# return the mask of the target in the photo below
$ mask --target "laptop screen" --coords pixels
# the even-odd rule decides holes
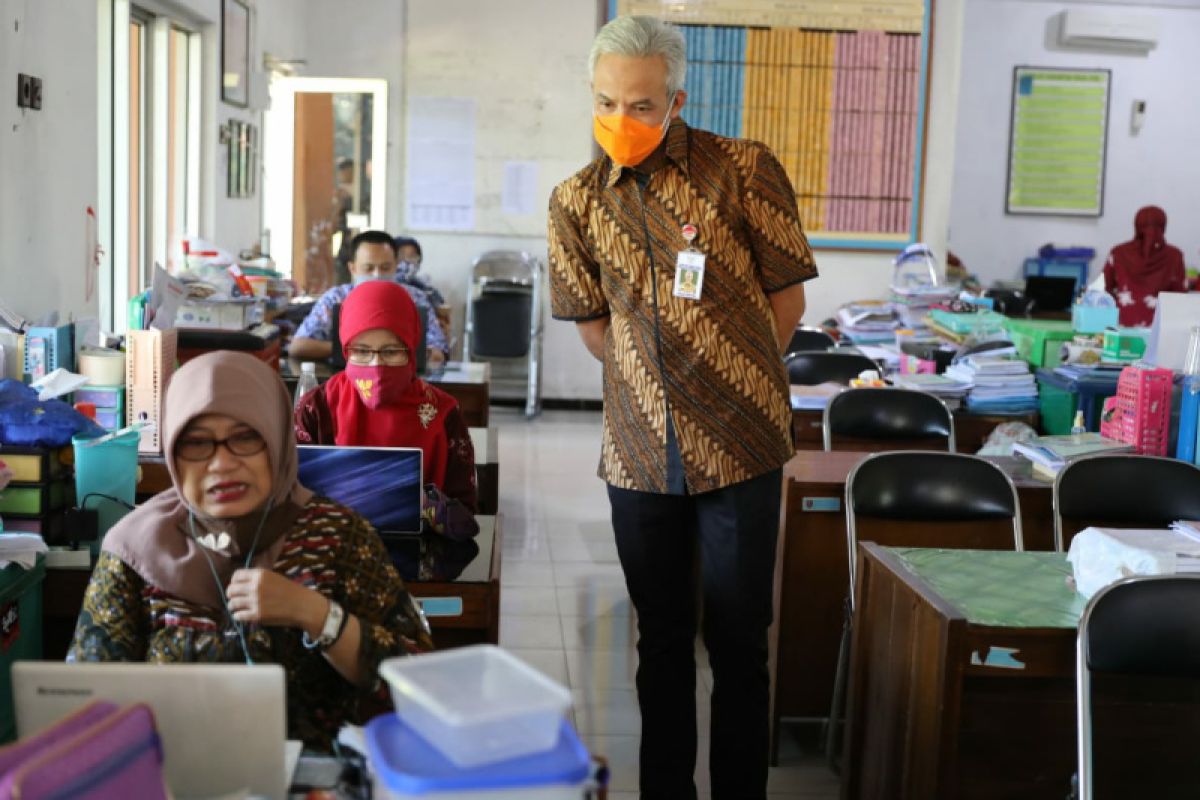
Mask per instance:
[[[423,453],[419,448],[385,448],[300,445],[299,450],[299,482],[314,492],[339,502],[364,516],[380,534],[415,534],[421,531],[421,516]]]

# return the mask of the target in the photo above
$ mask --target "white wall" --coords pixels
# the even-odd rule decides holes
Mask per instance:
[[[1161,30],[1159,45],[1145,55],[1104,52],[1066,52],[1054,44],[1054,16],[1067,6],[1061,3],[1020,0],[972,0],[968,7],[962,42],[962,88],[957,117],[957,144],[950,245],[969,267],[987,280],[1017,278],[1022,261],[1047,242],[1087,245],[1099,251],[1091,273],[1096,276],[1110,247],[1132,237],[1135,210],[1148,203],[1162,206],[1168,214],[1167,240],[1183,249],[1188,265],[1195,265],[1200,247],[1200,226],[1195,222],[1200,205],[1200,102],[1194,83],[1200,69],[1200,8],[1162,8],[1145,1],[1127,11],[1158,18]],[[1004,212],[1012,73],[1014,65],[1108,68],[1112,70],[1110,113],[1103,217],[1082,219],[1047,216],[1007,216]],[[1145,125],[1137,135],[1130,132],[1131,103],[1136,98],[1148,101]],[[1111,13],[1121,9],[1106,3],[1101,9]]]
[[[64,320],[70,315],[95,316],[99,301],[85,297],[86,237],[86,209],[97,204],[96,96],[97,18],[95,2],[46,3],[23,0],[0,0],[0,295],[0,301],[33,321],[56,309]],[[43,108],[38,111],[18,109],[15,102],[16,73],[31,74],[43,80]]]
[[[538,197],[548,198],[553,187],[592,159],[586,56],[596,29],[596,0],[512,0],[502,3],[479,3],[472,0],[408,0],[408,44],[404,72],[404,95],[466,97],[477,101],[476,168],[477,216],[488,233],[462,234],[411,232],[422,242],[425,268],[456,309],[456,325],[459,329],[473,260],[488,249],[525,250],[546,262],[545,203],[540,203],[536,216],[504,222],[495,212],[500,203],[499,187],[505,160],[531,160],[539,163]],[[600,398],[600,365],[585,351],[571,324],[550,320],[547,301],[543,393],[546,398]],[[392,132],[403,142],[403,129]],[[507,224],[516,233],[499,231]],[[396,175],[403,186],[403,167]]]

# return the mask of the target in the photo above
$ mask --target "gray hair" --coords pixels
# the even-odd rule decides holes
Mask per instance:
[[[589,56],[589,80],[594,79],[595,65],[601,55],[611,54],[635,57],[661,56],[666,61],[668,97],[684,87],[687,65],[685,39],[678,28],[659,19],[648,16],[621,16],[613,19],[601,28],[594,39]]]

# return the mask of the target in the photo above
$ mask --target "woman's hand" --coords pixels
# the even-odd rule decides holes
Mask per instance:
[[[312,639],[319,636],[329,609],[329,600],[315,590],[305,587],[272,570],[271,569],[240,569],[234,572],[227,590],[227,595],[230,612],[237,621],[304,629]]]

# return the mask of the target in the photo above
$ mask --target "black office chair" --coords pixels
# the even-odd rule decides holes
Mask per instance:
[[[941,398],[925,392],[893,387],[848,389],[831,398],[824,411],[823,422],[824,450],[833,450],[834,436],[841,437],[839,449],[861,450],[868,448],[874,450],[902,448],[915,449],[917,441],[930,440],[931,449],[942,447],[953,453],[956,449],[953,416]]]
[[[1174,520],[1200,520],[1200,467],[1176,459],[1128,454],[1107,454],[1082,458],[1068,464],[1057,474],[1053,489],[1053,500],[1056,549],[1064,551],[1076,533],[1090,526],[1137,528],[1167,528]]]
[[[1078,798],[1092,800],[1098,792],[1102,797],[1194,797],[1200,794],[1195,768],[1195,743],[1200,731],[1200,715],[1197,711],[1200,684],[1200,575],[1132,577],[1104,588],[1091,599],[1080,620],[1077,643],[1077,720]],[[1109,695],[1119,696],[1116,712],[1133,710],[1148,724],[1131,726],[1118,718],[1096,727],[1092,693],[1093,672],[1103,687],[1117,684]],[[1159,731],[1154,761],[1122,759],[1123,739],[1135,739],[1140,750],[1146,736],[1153,736]],[[1097,761],[1093,745],[1096,732],[1102,744],[1101,759]],[[1095,779],[1095,766],[1100,764],[1101,780]]]
[[[790,354],[801,351],[824,351],[836,345],[836,340],[829,334],[822,329],[809,327],[798,327],[791,336],[786,352]]]
[[[790,385],[815,385],[828,382],[847,384],[865,370],[881,370],[876,362],[862,354],[842,352],[802,351],[789,353],[785,358]]]
[[[873,524],[867,539],[888,546],[932,547],[1023,551],[1019,501],[1012,481],[1000,467],[975,455],[907,450],[873,454],[862,461],[847,476],[845,502],[850,587],[826,738],[826,752],[831,766],[836,766],[838,731],[846,689],[857,569],[857,549],[862,521],[888,524]]]

